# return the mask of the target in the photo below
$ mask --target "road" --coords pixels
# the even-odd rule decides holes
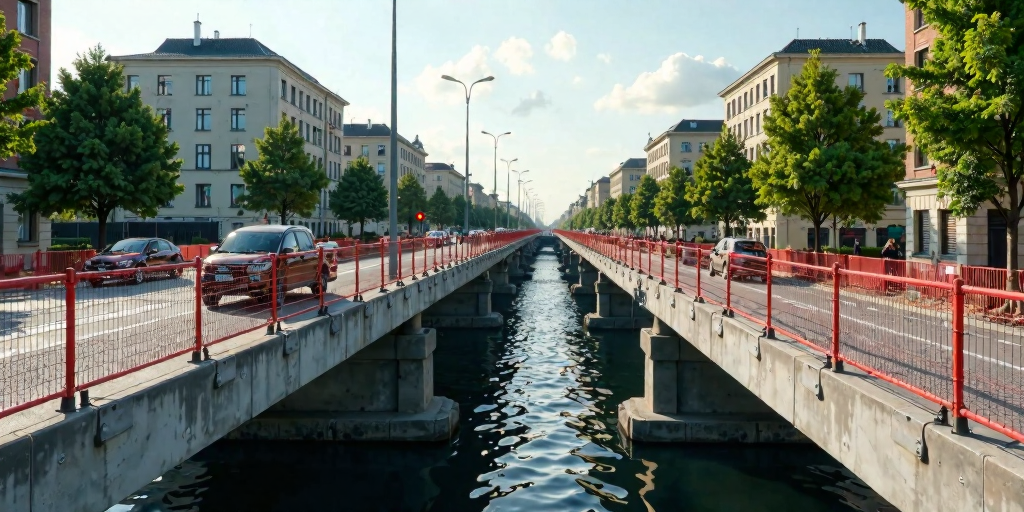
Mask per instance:
[[[945,297],[928,297],[931,291],[891,289],[890,293],[846,286],[840,290],[840,354],[886,375],[948,400],[952,397],[952,315]],[[970,314],[965,322],[965,402],[969,410],[1020,431],[1024,431],[1024,327],[990,321],[977,314]],[[772,282],[772,320],[776,329],[798,336],[825,350],[831,346],[833,285],[830,280],[823,283],[793,276],[793,268],[776,261]],[[763,322],[767,315],[767,285],[755,279],[733,279],[731,283],[731,306],[735,311],[745,313]],[[724,305],[726,301],[726,281],[722,276],[713,277],[701,269],[701,292],[708,302]],[[680,265],[679,286],[691,294],[696,290],[696,268]],[[665,281],[675,284],[675,259],[665,260]],[[660,258],[655,254],[652,258],[653,275],[662,276]],[[643,272],[651,274],[645,253],[638,263]],[[879,278],[878,283],[866,283],[881,290],[886,287]]]
[[[81,281],[75,289],[76,382],[82,384],[133,368],[194,346],[196,337],[195,271],[187,268],[180,276],[163,272],[150,274],[143,284],[109,283],[97,288]],[[65,341],[67,336],[65,289],[61,286],[49,286],[34,290],[0,290],[0,410],[61,390],[64,382]],[[272,316],[269,303],[244,296],[224,296],[218,307],[201,307],[203,341],[209,342],[265,326]],[[336,280],[329,283],[325,301],[336,301],[356,294],[356,263],[350,258],[339,263]],[[361,295],[375,294],[381,288],[381,256],[377,253],[360,254],[358,276]],[[318,306],[318,299],[307,286],[287,293],[285,305],[278,316],[285,317]],[[421,248],[413,257],[411,250],[402,251],[402,279],[408,284],[415,263],[415,274],[424,272],[424,254]],[[449,263],[449,250],[427,250],[426,270],[431,273],[434,266]],[[456,247],[450,246],[453,259]]]

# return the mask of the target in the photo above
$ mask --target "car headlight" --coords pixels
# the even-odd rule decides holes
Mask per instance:
[[[252,264],[248,266],[248,272],[253,273],[263,272],[270,270],[272,265],[270,261],[265,262]]]
[[[117,266],[121,268],[127,268],[133,265],[133,261],[129,260],[123,260],[116,263]]]

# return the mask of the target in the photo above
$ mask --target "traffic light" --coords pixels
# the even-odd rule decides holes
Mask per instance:
[[[422,212],[417,212],[415,216],[416,220],[421,222],[424,221],[425,217],[424,213]]]

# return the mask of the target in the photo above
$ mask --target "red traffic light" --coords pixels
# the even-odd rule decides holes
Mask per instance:
[[[415,217],[417,221],[423,221],[425,218],[425,216],[423,212],[417,212],[416,216]]]

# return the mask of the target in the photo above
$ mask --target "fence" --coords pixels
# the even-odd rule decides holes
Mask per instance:
[[[245,333],[274,326],[283,320],[318,311],[342,300],[361,300],[365,292],[380,291],[480,256],[532,235],[535,231],[519,231],[455,239],[450,243],[433,239],[405,239],[395,246],[398,261],[393,277],[388,270],[389,241],[297,253],[258,255],[241,260],[235,254],[228,258],[195,258],[184,263],[84,273],[72,267],[62,273],[0,280],[0,418],[60,398],[62,411],[75,411],[75,394],[80,392],[83,404],[87,402],[90,387],[186,354],[200,361],[206,348]],[[58,259],[49,259],[47,265],[56,265]]]
[[[825,356],[829,365],[840,371],[845,364],[911,392],[951,412],[956,432],[967,432],[967,419],[981,424],[1022,443],[1024,438],[1024,294],[966,284],[967,279],[943,266],[881,259],[870,263],[842,256],[806,261],[780,258],[775,250],[760,256],[685,247],[677,244],[559,231],[560,235],[708,303],[720,305],[727,314],[741,316],[763,327],[767,335],[781,334]],[[967,276],[977,281],[999,279],[998,272]],[[860,268],[846,268],[844,261]]]

